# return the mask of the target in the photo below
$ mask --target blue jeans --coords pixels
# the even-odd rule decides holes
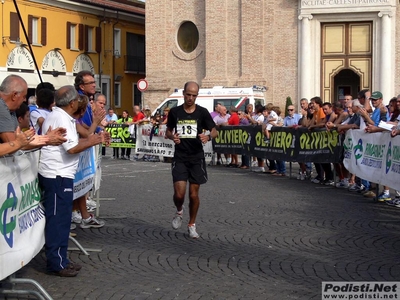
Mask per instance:
[[[276,162],[277,172],[279,174],[285,174],[286,172],[286,168],[285,161],[281,161],[277,160]]]
[[[364,186],[366,190],[370,190],[370,188],[371,186],[369,181],[362,179],[361,180],[361,184],[364,185]]]
[[[71,221],[73,198],[73,179],[57,176],[55,179],[51,178],[45,178],[39,174],[39,183],[42,190],[45,210],[46,223],[45,228],[45,250],[47,261],[47,270],[50,272],[57,272],[66,268],[69,263],[67,256],[67,249],[68,245]]]

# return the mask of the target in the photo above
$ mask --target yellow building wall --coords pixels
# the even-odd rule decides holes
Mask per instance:
[[[118,114],[122,114],[122,110],[127,110],[132,113],[133,97],[133,83],[146,76],[143,74],[125,74],[124,67],[124,58],[126,50],[126,32],[144,35],[145,31],[144,24],[140,24],[108,17],[103,21],[99,15],[68,10],[45,4],[37,3],[25,0],[17,2],[26,30],[28,30],[28,14],[39,18],[44,17],[47,19],[47,44],[43,46],[41,45],[32,45],[31,47],[39,69],[40,69],[44,58],[52,49],[59,48],[58,52],[65,59],[68,82],[72,85],[74,80],[73,68],[74,62],[80,54],[85,54],[89,56],[93,64],[94,70],[96,77],[109,78],[109,95],[108,100],[109,106],[114,108]],[[92,52],[86,53],[80,50],[67,49],[67,22],[87,25],[91,27],[101,27],[101,53]],[[10,12],[16,12],[14,4],[12,0],[6,0],[1,4],[2,34],[2,42],[0,54],[0,70],[6,67],[8,56],[13,49],[19,45],[9,40],[10,32]],[[121,55],[119,59],[113,55],[113,29],[118,27],[121,31]],[[114,92],[114,83],[115,75],[123,75],[120,80],[121,86],[121,103],[120,107],[115,107],[113,98]],[[27,40],[23,32],[22,26],[20,23],[20,41],[24,44],[28,44]],[[39,21],[38,35],[40,40],[41,25]],[[78,47],[78,32],[77,30],[75,43]],[[92,47],[95,49],[95,42]]]

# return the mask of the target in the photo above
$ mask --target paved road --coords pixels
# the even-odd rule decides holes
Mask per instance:
[[[399,210],[342,190],[287,178],[253,173],[245,170],[216,167],[209,167],[209,182],[201,188],[201,205],[197,222],[200,240],[189,239],[185,228],[175,231],[169,225],[175,210],[172,203],[172,187],[169,163],[132,162],[105,158],[103,162],[103,175],[101,198],[115,198],[115,200],[101,200],[100,215],[106,222],[106,226],[100,229],[76,229],[77,238],[86,248],[101,249],[101,252],[91,252],[89,257],[78,251],[71,251],[70,258],[84,266],[77,278],[62,278],[46,275],[43,252],[17,273],[18,277],[27,277],[37,280],[54,299],[114,299],[313,299],[321,299],[321,281],[400,281],[399,257],[400,245],[399,233],[400,225]]]

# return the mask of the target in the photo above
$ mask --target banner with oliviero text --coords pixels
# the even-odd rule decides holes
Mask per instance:
[[[2,173],[0,184],[3,187],[0,192],[0,280],[1,280],[14,273],[30,262],[42,248],[44,244],[44,239],[45,217],[44,209],[40,201],[41,197],[38,181],[38,167],[39,151],[35,151],[18,155],[0,158],[0,166]]]
[[[265,137],[262,126],[223,126],[218,129],[218,137],[214,139],[213,144],[214,151],[229,154],[245,154],[261,158],[276,160],[298,162],[312,162],[323,163],[336,162],[340,161],[342,151],[342,147],[339,133],[335,130],[330,132],[324,129],[318,129],[310,131],[306,128],[272,127],[269,140]]]
[[[173,141],[165,138],[166,125],[160,125],[156,128],[150,124],[145,124],[137,126],[136,139],[136,153],[148,155],[153,155],[167,157],[173,157],[174,153],[175,145]],[[202,146],[205,154],[205,158],[211,158],[213,153],[212,146],[212,142],[208,142]]]
[[[349,130],[346,134],[344,142],[344,166],[352,173],[363,179],[376,183],[385,185],[400,191],[400,183],[399,179],[400,171],[400,137],[391,137],[390,132],[388,131],[377,133],[367,133],[363,130]]]

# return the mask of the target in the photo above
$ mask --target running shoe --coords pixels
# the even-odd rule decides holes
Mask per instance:
[[[321,182],[319,178],[316,177],[310,181],[313,183],[318,184]]]
[[[88,212],[94,212],[97,207],[97,203],[97,202],[93,200],[89,197],[86,201],[86,207]],[[99,207],[100,205],[100,204],[98,205]]]
[[[76,210],[77,211],[72,211],[71,221],[72,223],[81,224],[82,220],[82,217],[80,212]]]
[[[372,191],[370,190],[363,193],[364,198],[365,197],[370,198],[375,198],[376,196],[376,194]]]
[[[196,225],[194,224],[192,225],[188,225],[188,227],[189,237],[193,239],[197,239],[199,238],[199,234],[196,231]]]
[[[179,229],[181,227],[182,223],[182,212],[181,214],[177,213],[176,214],[173,218],[172,221],[171,225],[172,223],[172,228],[175,230]]]
[[[386,201],[385,202],[386,204],[391,206],[395,206],[400,205],[400,199],[392,199],[394,200]]]
[[[325,180],[323,184],[327,186],[334,186],[334,184],[335,184],[333,180]]]
[[[378,196],[378,201],[380,202],[384,202],[392,200],[391,199],[390,194],[382,193]]]
[[[92,214],[89,215],[91,216],[87,219],[82,219],[82,224],[81,222],[80,226],[82,229],[91,228],[100,228],[104,226],[105,224],[105,222],[101,220],[96,219],[94,215]]]

